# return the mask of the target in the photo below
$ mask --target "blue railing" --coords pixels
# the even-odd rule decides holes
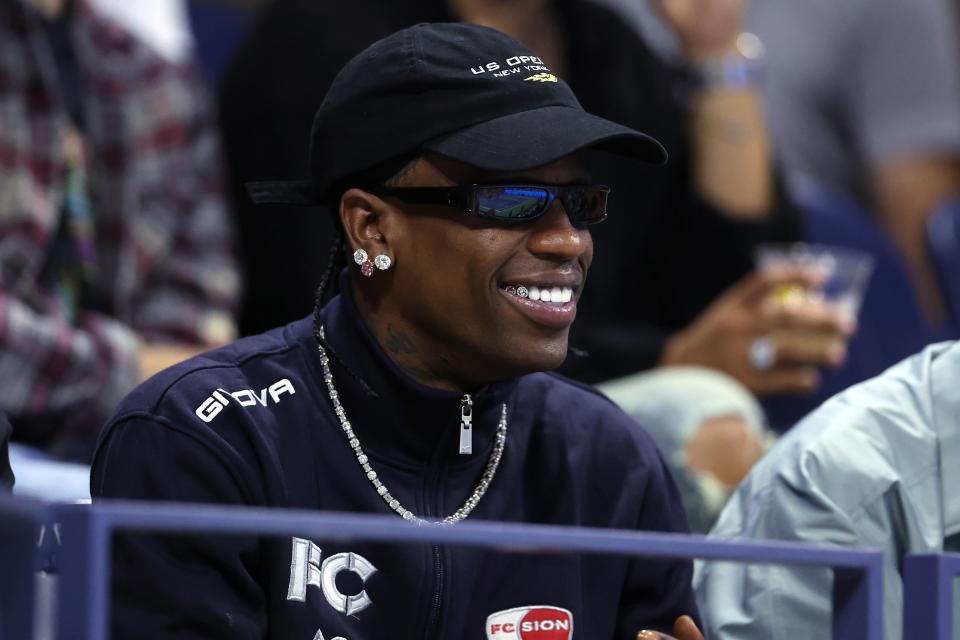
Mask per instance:
[[[499,548],[509,552],[595,552],[653,557],[686,557],[712,560],[830,566],[834,573],[833,638],[875,640],[883,639],[882,582],[882,556],[880,551],[771,542],[709,540],[702,537],[579,528],[484,522],[461,523],[454,527],[417,527],[388,516],[287,511],[214,506],[135,503],[103,503],[95,506],[67,505],[51,506],[32,501],[0,498],[0,640],[31,638],[34,619],[34,571],[38,564],[38,538],[43,527],[50,531],[54,522],[60,523],[57,539],[61,539],[58,623],[58,639],[106,639],[109,616],[110,542],[113,532],[121,530],[277,535],[309,535],[315,538],[469,545]],[[954,579],[960,575],[960,554],[908,555],[904,563],[904,639],[949,640],[954,639]]]
[[[36,559],[36,548],[40,535],[40,529],[48,520],[50,512],[39,502],[2,498],[0,502],[0,640],[15,640],[33,638],[35,602],[34,576]]]
[[[915,638],[929,638],[937,640],[951,640],[958,636],[954,634],[955,624],[955,578],[960,575],[960,554],[918,554],[907,556],[904,565],[904,640]]]
[[[131,530],[160,532],[277,535],[307,535],[316,539],[345,539],[405,543],[433,543],[491,547],[510,552],[600,552],[607,554],[827,566],[834,570],[833,637],[848,640],[882,640],[882,557],[879,551],[820,547],[788,543],[719,541],[692,536],[595,529],[485,522],[464,522],[452,527],[419,527],[389,516],[290,511],[216,506],[143,503],[99,503],[93,506],[66,505],[48,508],[45,513],[34,505],[28,508],[0,502],[0,530],[18,529],[12,518],[8,523],[7,513],[15,515],[21,523],[32,522],[34,532],[41,521],[59,520],[62,544],[59,556],[58,639],[104,640],[108,633],[111,535],[116,531]],[[29,556],[32,542],[20,537],[4,550],[8,557]],[[13,584],[4,574],[4,592]],[[22,594],[21,604],[30,597]]]
[[[44,561],[37,556],[41,529],[53,530],[52,522],[60,522],[59,578],[58,639],[106,639],[109,618],[110,536],[117,530],[136,530],[276,535],[309,535],[315,538],[472,545],[500,548],[510,552],[595,552],[654,557],[688,557],[712,560],[830,566],[835,573],[833,620],[834,638],[876,640],[883,638],[882,585],[882,556],[879,551],[770,542],[710,540],[700,537],[607,530],[483,522],[463,522],[454,527],[417,527],[388,516],[286,511],[213,506],[134,503],[104,503],[93,506],[65,505],[52,506],[33,501],[0,497],[0,640],[33,638],[35,602],[34,572]],[[953,640],[955,578],[960,575],[960,554],[908,555],[904,563],[904,640]]]

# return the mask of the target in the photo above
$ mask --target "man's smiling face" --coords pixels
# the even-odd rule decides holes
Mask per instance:
[[[383,206],[379,230],[387,241],[395,266],[363,283],[357,297],[374,332],[393,358],[421,381],[436,387],[465,390],[493,381],[558,367],[566,357],[569,331],[594,249],[589,231],[572,225],[559,199],[552,202],[547,213],[531,223],[504,223],[469,215],[449,206],[409,204],[387,197],[377,203]],[[486,172],[440,157],[428,156],[415,164],[398,186],[444,186],[499,183],[558,185],[587,183],[588,179],[577,159],[569,156],[544,167],[508,175]],[[522,286],[535,295],[524,298],[515,292]]]

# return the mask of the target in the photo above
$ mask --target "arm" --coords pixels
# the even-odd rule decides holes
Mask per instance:
[[[734,86],[709,82],[691,99],[689,117],[692,157],[693,186],[703,198],[734,220],[758,220],[769,216],[775,204],[772,155],[759,94],[748,82],[739,82]],[[743,0],[659,0],[660,12],[676,34],[688,63],[700,67],[720,64],[735,59],[745,63],[743,47],[736,45],[742,28]]]
[[[880,429],[862,429],[853,412],[847,411],[841,402],[823,407],[795,428],[811,438],[817,438],[819,424],[842,424],[847,431],[834,430],[835,445],[825,449],[815,441],[784,440],[756,466],[728,503],[710,538],[784,541],[875,548],[884,550],[884,624],[892,638],[899,638],[902,589],[899,568],[905,548],[911,546],[917,510],[914,493],[924,492],[922,485],[904,490],[898,471],[882,461],[914,449],[909,443],[885,443]],[[783,640],[830,637],[833,577],[829,568],[711,561],[697,563],[694,582],[706,636],[716,640]],[[878,399],[862,413],[882,411],[890,406],[898,406],[895,388],[886,388]],[[870,452],[850,457],[850,451]]]
[[[874,168],[872,175],[876,210],[883,228],[902,256],[926,318],[937,327],[945,320],[945,304],[927,248],[927,224],[929,216],[936,205],[960,192],[960,166],[955,157],[939,153],[918,156],[887,159]]]
[[[191,640],[223,638],[265,638],[267,633],[266,597],[256,578],[261,547],[256,537],[227,535],[165,536],[134,534],[118,535],[113,546],[112,638],[167,638],[175,628],[177,637]],[[112,425],[98,449],[91,472],[91,493],[95,499],[125,499],[215,503],[241,505],[257,502],[231,469],[225,454],[187,430],[181,431],[170,423],[154,417],[135,416]]]
[[[698,562],[694,584],[702,611],[704,633],[717,640],[786,640],[799,637],[830,637],[830,621],[832,578],[828,568],[798,568],[769,564],[720,562]],[[808,527],[817,526],[817,542],[834,542],[840,544],[858,544],[857,533],[844,511],[826,498],[798,488],[785,489],[781,491],[760,491],[757,495],[739,489],[725,509],[721,519],[710,535],[719,538],[745,538],[813,542],[807,535]]]
[[[145,151],[162,169],[150,171],[141,189],[143,210],[136,215],[143,269],[143,287],[131,311],[130,324],[145,342],[208,348],[227,343],[236,336],[233,315],[240,294],[240,281],[233,251],[233,232],[228,220],[222,189],[222,163],[219,144],[208,104],[209,96],[195,68],[169,64],[154,88],[154,97],[146,104],[152,110],[146,118],[156,129],[153,146]]]
[[[693,160],[693,173],[694,185],[703,198],[733,219],[744,220],[755,220],[770,216],[774,204],[773,187],[772,155],[759,97],[755,89],[745,86],[740,88],[722,87],[707,87],[693,97],[689,114]]]
[[[92,444],[98,430],[114,410],[116,405],[138,380],[137,338],[127,327],[105,316],[83,312],[79,313],[74,324],[68,323],[52,298],[34,300],[32,305],[0,288],[0,371],[8,372],[7,382],[0,388],[0,404],[17,426],[20,437],[30,441],[53,442],[65,437]],[[73,447],[60,441],[62,446]]]
[[[670,633],[678,617],[684,615],[697,616],[697,606],[691,589],[692,564],[690,560],[641,558],[630,562],[621,598],[616,637],[634,639],[641,630],[649,629]],[[653,442],[644,433],[635,461],[634,476],[626,485],[635,487],[643,493],[636,496],[640,503],[636,528],[643,531],[687,533],[688,528],[680,496]]]
[[[849,121],[869,168],[868,189],[880,224],[902,256],[927,318],[936,324],[944,318],[942,294],[936,282],[926,247],[925,231],[930,210],[944,199],[956,195],[960,185],[960,76],[956,71],[958,45],[954,5],[943,0],[919,0],[907,4],[893,0],[869,3],[870,9],[856,18],[858,28],[846,51],[844,108],[849,111]]]

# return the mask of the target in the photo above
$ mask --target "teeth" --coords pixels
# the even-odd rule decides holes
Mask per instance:
[[[510,285],[504,288],[507,293],[532,300],[557,304],[563,304],[571,301],[573,297],[573,289],[569,287],[541,287],[532,286],[528,287],[523,285]]]

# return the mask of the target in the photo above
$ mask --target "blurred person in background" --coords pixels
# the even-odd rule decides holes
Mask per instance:
[[[960,342],[946,342],[931,346],[877,377],[847,389],[818,408],[783,437],[740,485],[721,515],[710,537],[733,539],[778,540],[878,548],[884,551],[884,587],[885,639],[901,639],[903,598],[902,563],[906,553],[960,552],[960,396]],[[830,569],[727,562],[698,562],[694,582],[707,637],[717,640],[757,640],[830,637],[832,576]],[[954,600],[954,611],[960,611],[960,592]]]
[[[589,352],[588,358],[570,358],[563,371],[586,382],[598,382],[669,364],[711,369],[699,376],[702,393],[692,398],[682,382],[620,385],[617,401],[648,409],[641,416],[676,469],[686,473],[687,445],[706,453],[695,472],[722,477],[733,485],[761,452],[759,411],[749,393],[728,391],[741,384],[754,393],[808,393],[818,385],[818,367],[841,364],[852,324],[818,304],[786,310],[763,304],[773,291],[797,274],[752,274],[754,246],[762,242],[800,239],[799,215],[780,198],[760,104],[750,76],[749,43],[741,41],[741,3],[722,0],[664,0],[657,5],[685,44],[685,52],[698,73],[664,64],[613,11],[579,0],[530,0],[507,3],[478,0],[395,2],[363,0],[346,5],[297,0],[277,0],[265,7],[233,62],[221,90],[221,119],[239,219],[249,294],[242,321],[243,331],[255,331],[297,318],[310,309],[312,291],[324,266],[323,247],[332,232],[315,212],[256,211],[244,200],[244,182],[273,175],[307,175],[306,160],[300,142],[309,130],[310,111],[342,63],[368,43],[398,27],[423,21],[462,20],[500,29],[526,44],[568,80],[586,110],[649,132],[663,142],[672,158],[666,168],[636,168],[608,158],[593,158],[595,175],[619,187],[610,210],[626,214],[595,234],[600,250],[570,343]],[[776,356],[760,371],[749,358],[752,341],[780,328]],[[682,430],[673,422],[651,423],[677,402],[702,407],[689,413]],[[726,466],[746,451],[750,460]],[[816,347],[807,346],[810,334],[820,338]],[[710,446],[693,443],[698,433]]]
[[[218,143],[208,96],[189,60],[188,32],[175,26],[180,18],[178,2],[125,3],[108,0],[15,0],[0,2],[0,379],[0,408],[10,416],[15,441],[29,444],[59,458],[88,461],[99,429],[125,393],[145,377],[201,350],[227,342],[235,334],[232,316],[239,288],[222,194]]]
[[[928,219],[938,204],[957,196],[960,185],[960,75],[958,65],[957,8],[952,0],[855,0],[851,2],[772,0],[749,0],[745,25],[764,43],[761,89],[775,152],[798,203],[825,195],[831,199],[849,199],[868,212],[901,256],[928,321],[936,328],[944,324],[944,299],[932,267],[926,239]],[[620,11],[664,57],[675,60],[683,49],[650,0],[597,0]]]

